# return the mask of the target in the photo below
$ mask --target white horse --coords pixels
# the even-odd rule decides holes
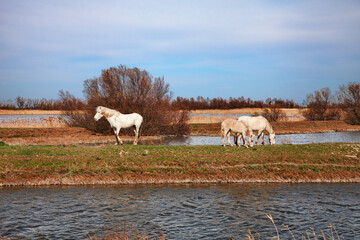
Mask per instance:
[[[225,136],[227,137],[229,144],[229,146],[232,146],[230,139],[230,133],[232,132],[236,134],[241,135],[246,141],[246,136],[247,130],[249,133],[249,137],[250,147],[254,146],[253,145],[253,139],[254,141],[252,129],[248,127],[241,121],[229,118],[229,119],[224,120],[221,124],[221,133],[222,145],[225,146]],[[245,140],[244,142],[244,146],[248,148],[248,146]],[[240,144],[234,143],[238,146],[240,146]]]
[[[97,114],[93,117],[97,121],[104,116],[107,119],[111,126],[115,134],[116,140],[118,145],[123,143],[119,136],[119,132],[121,128],[127,128],[132,127],[134,128],[135,136],[134,145],[137,145],[138,140],[139,136],[139,132],[141,125],[143,121],[143,117],[140,115],[136,113],[127,114],[123,114],[115,110],[107,108],[102,106],[98,106],[96,109]]]
[[[271,125],[267,119],[262,116],[242,116],[238,118],[238,121],[242,121],[242,122],[253,130],[258,131],[256,140],[255,144],[258,144],[258,141],[261,135],[262,138],[262,143],[264,146],[264,132],[265,130],[269,132],[269,141],[271,145],[275,144],[275,133]],[[237,142],[237,136],[234,136],[234,140],[236,144]],[[241,141],[241,138],[238,140]]]

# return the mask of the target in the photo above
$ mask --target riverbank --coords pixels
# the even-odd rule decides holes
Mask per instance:
[[[107,144],[115,144],[115,137],[112,135],[104,135],[95,133],[83,128],[76,128],[64,127],[62,128],[0,128],[0,141],[10,145],[84,145]],[[348,125],[343,121],[303,121],[301,122],[281,122],[273,123],[274,129],[277,135],[284,134],[309,133],[338,132],[349,131],[360,131],[360,125]],[[214,123],[212,124],[189,124],[190,130],[190,135],[215,136],[220,136],[220,123]],[[141,136],[138,144],[154,144],[162,140],[162,136]],[[130,143],[134,140],[134,135],[125,136],[120,132],[121,137],[125,143]]]
[[[6,186],[65,185],[127,184],[200,183],[268,182],[360,182],[360,143],[327,143],[325,144],[256,146],[248,149],[244,148],[213,146],[156,146],[152,145],[96,146],[10,146],[2,144],[0,148],[0,186]]]

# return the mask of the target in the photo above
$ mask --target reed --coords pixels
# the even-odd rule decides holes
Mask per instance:
[[[301,240],[341,240],[341,239],[335,228],[332,224],[329,224],[329,228],[327,232],[320,230],[321,234],[317,233],[316,232],[314,228],[309,228],[310,231],[306,230],[305,233],[299,233],[300,237]],[[248,230],[248,234],[246,236],[248,240],[274,239],[278,240],[285,239],[289,239],[288,235],[286,238],[281,238],[281,233],[284,233],[289,232],[292,240],[297,240],[294,234],[288,225],[283,225],[283,229],[279,231],[279,230],[271,214],[266,214],[266,215],[270,220],[273,225],[276,232],[276,236],[267,236],[263,238],[261,238],[261,234],[257,233],[254,238],[254,234],[250,231],[252,230]]]
[[[146,234],[137,232],[138,231],[132,231],[130,232],[125,229],[122,232],[118,231],[110,232],[106,233],[104,237],[89,236],[89,240],[153,240],[164,240],[166,239],[162,232],[163,231],[160,231],[160,235],[153,237],[151,237]]]
[[[4,119],[0,120],[0,127],[5,128],[59,128],[64,127],[66,126],[61,116],[53,117],[49,116],[51,117],[30,118],[22,119],[17,118],[13,119]]]

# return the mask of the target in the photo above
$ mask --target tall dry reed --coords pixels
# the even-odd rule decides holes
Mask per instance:
[[[64,127],[66,126],[62,118],[63,117],[58,116],[56,117],[49,117],[31,118],[22,119],[18,118],[10,119],[1,119],[0,122],[0,127],[3,128],[59,128]]]

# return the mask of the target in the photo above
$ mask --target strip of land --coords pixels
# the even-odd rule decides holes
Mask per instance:
[[[66,127],[62,128],[0,128],[0,141],[10,145],[83,145],[106,144],[115,144],[115,139],[114,135],[104,135],[95,133],[83,128],[75,128]],[[360,131],[360,125],[348,125],[343,121],[304,121],[300,122],[282,122],[272,123],[276,134],[312,133],[330,132],[339,131]],[[211,124],[189,124],[191,135],[216,136],[220,136],[220,123],[215,123]],[[155,144],[162,140],[160,136],[141,136],[140,139],[139,144]],[[120,134],[122,139],[127,143],[131,143],[134,139],[134,135],[125,136],[121,130]]]
[[[10,146],[2,144],[0,148],[0,186],[61,185],[102,184],[132,184],[183,183],[276,182],[360,182],[360,143],[327,143],[326,144],[254,146],[255,148],[211,146],[165,146],[143,145],[135,146],[131,145],[115,146],[111,145],[99,146]]]
[[[59,115],[63,114],[63,111],[61,110],[12,110],[0,109],[0,115]]]

